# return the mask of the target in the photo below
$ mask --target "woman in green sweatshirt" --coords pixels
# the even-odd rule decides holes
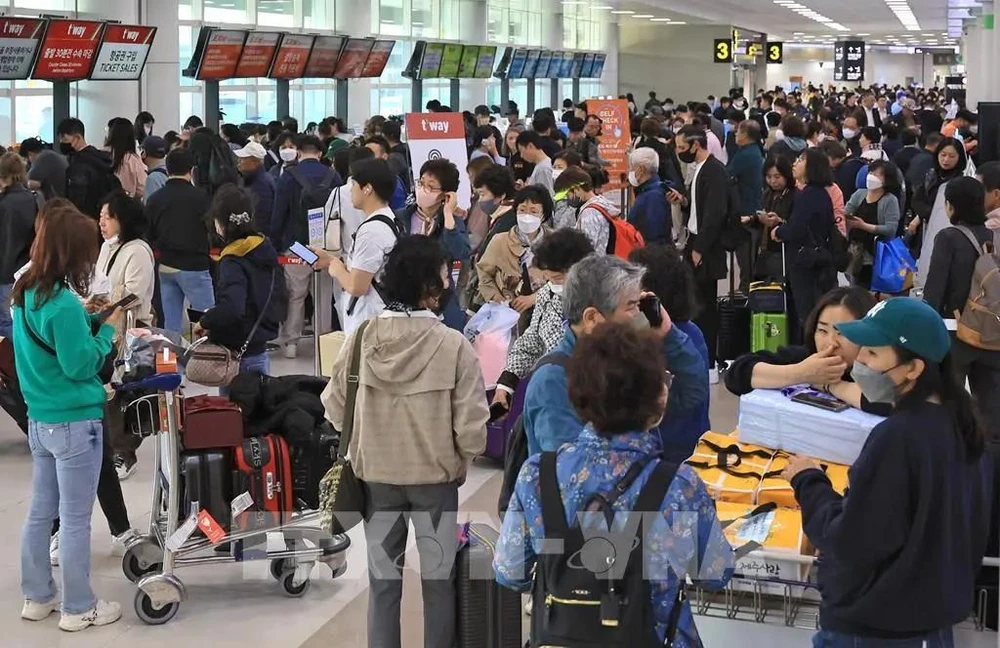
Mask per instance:
[[[32,498],[22,536],[22,588],[25,600],[21,618],[39,622],[61,607],[60,629],[77,632],[89,626],[111,624],[121,617],[120,605],[98,600],[89,586],[91,521],[103,453],[103,417],[106,394],[98,373],[112,347],[116,311],[105,324],[86,313],[76,294],[87,294],[97,256],[97,223],[70,206],[55,206],[41,219],[31,253],[32,265],[17,281],[12,292],[13,341],[18,375],[29,415],[29,443],[33,459]],[[62,604],[52,574],[49,553],[49,535],[56,516],[61,519],[60,562],[62,569]]]

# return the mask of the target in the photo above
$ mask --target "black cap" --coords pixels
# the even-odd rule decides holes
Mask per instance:
[[[474,115],[488,116],[491,114],[488,106],[484,105],[478,105],[474,110]]]
[[[169,146],[164,138],[158,136],[150,135],[145,138],[141,146],[142,150],[145,151],[148,156],[156,158],[166,158]]]
[[[519,114],[519,110],[518,106],[515,101],[509,100],[506,113],[507,115],[515,113]]]

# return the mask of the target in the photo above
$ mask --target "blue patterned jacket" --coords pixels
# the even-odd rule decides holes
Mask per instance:
[[[720,589],[726,585],[734,572],[734,555],[718,521],[715,504],[702,481],[690,467],[682,464],[669,488],[661,509],[663,513],[647,537],[645,573],[651,582],[651,592],[659,638],[664,640],[670,611],[676,600],[679,580],[688,576],[705,589]],[[656,433],[634,432],[609,439],[600,437],[589,425],[575,441],[561,446],[557,462],[557,474],[563,501],[571,524],[592,495],[609,491],[624,475],[634,462],[644,457],[658,457],[660,450]],[[529,458],[521,470],[503,525],[494,563],[497,581],[504,586],[521,591],[530,590],[532,571],[542,546],[543,530],[539,481],[540,454]],[[675,648],[693,648],[702,646],[689,605],[685,602],[674,643]],[[655,467],[653,460],[614,506],[616,512],[630,510]]]

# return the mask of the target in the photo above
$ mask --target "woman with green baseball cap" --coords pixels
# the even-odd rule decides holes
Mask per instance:
[[[869,401],[893,403],[894,413],[873,429],[850,473],[850,490],[844,497],[835,492],[824,472],[812,459],[794,458],[784,474],[793,486],[802,511],[805,534],[820,551],[819,578],[822,595],[820,629],[813,642],[814,648],[839,648],[843,646],[953,648],[952,627],[967,618],[973,606],[973,585],[986,548],[992,498],[992,462],[984,450],[985,433],[975,416],[972,401],[952,372],[949,334],[941,317],[927,303],[911,298],[896,298],[877,304],[863,319],[836,325],[844,337],[861,348],[851,374]]]

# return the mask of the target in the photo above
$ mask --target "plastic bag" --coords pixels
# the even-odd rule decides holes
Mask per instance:
[[[506,303],[488,302],[482,306],[466,325],[464,331],[465,337],[474,344],[480,334],[490,332],[509,332],[517,324],[520,314]]]
[[[505,367],[508,349],[513,337],[513,331],[521,315],[507,304],[491,302],[484,305],[467,323],[464,332],[472,344],[478,355],[485,385],[488,389],[496,386],[497,382]]]
[[[917,268],[917,264],[902,238],[896,238],[886,242],[880,240],[876,242],[876,249],[870,290],[874,292],[897,294],[903,292],[912,286],[913,275]]]
[[[125,333],[125,340],[120,365],[121,375],[140,373],[148,375],[156,372],[156,355],[166,350],[175,354],[178,363],[183,366],[186,362],[186,352],[189,346],[187,342],[179,333],[155,328],[130,328]]]

